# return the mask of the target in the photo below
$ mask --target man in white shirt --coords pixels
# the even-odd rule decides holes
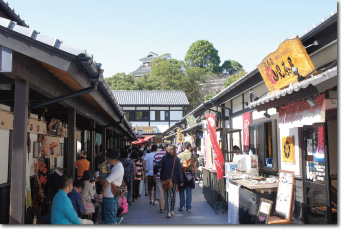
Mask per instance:
[[[113,166],[111,170],[110,175],[105,179],[99,179],[99,181],[104,188],[106,188],[104,192],[106,194],[103,198],[104,213],[105,219],[106,224],[120,224],[123,219],[123,217],[116,218],[118,206],[119,206],[120,198],[113,195],[111,188],[111,184],[114,184],[116,186],[121,186],[123,179],[124,173],[124,169],[122,164],[119,160],[119,152],[113,149],[109,149],[106,154],[106,159],[109,164]]]
[[[154,157],[158,150],[157,145],[152,145],[151,152],[152,150],[152,152],[146,155],[143,161],[143,166],[147,175],[148,179],[148,192],[150,199],[150,204],[158,205],[156,204],[158,204],[156,200],[156,185],[153,173],[153,163]],[[153,194],[154,192],[154,196],[153,198]]]

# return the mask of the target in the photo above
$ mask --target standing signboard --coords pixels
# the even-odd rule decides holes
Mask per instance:
[[[287,220],[290,220],[291,216],[292,202],[293,195],[294,181],[294,173],[295,172],[291,171],[280,170],[279,175],[278,187],[276,203],[276,207],[275,211],[276,215],[277,216],[281,217]]]
[[[291,83],[296,82],[298,76],[293,74],[292,68],[295,67],[297,68],[300,75],[305,76],[313,71],[315,68],[307,53],[307,52],[298,36],[295,38],[286,40],[280,44],[277,50],[273,52],[263,59],[261,63],[257,66],[260,73],[269,91],[270,92],[274,91],[279,90],[287,86]]]
[[[273,202],[269,200],[262,198],[260,203],[259,208],[257,215],[257,221],[256,219],[257,224],[267,224],[270,214]]]

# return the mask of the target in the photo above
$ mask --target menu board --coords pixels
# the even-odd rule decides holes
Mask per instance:
[[[261,199],[261,200],[257,216],[257,224],[267,224],[268,218],[270,215],[271,210],[273,202],[269,200],[262,198]]]
[[[288,171],[280,170],[279,175],[278,187],[276,203],[276,207],[275,211],[276,215],[282,217],[286,219],[290,219],[291,215],[292,200],[294,184],[294,172],[292,171]]]

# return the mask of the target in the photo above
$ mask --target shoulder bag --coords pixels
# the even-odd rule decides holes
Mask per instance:
[[[127,185],[125,183],[123,179],[122,182],[121,186],[117,186],[112,183],[111,184],[111,190],[115,198],[116,197],[121,197],[125,195],[128,191]]]
[[[169,190],[173,188],[172,176],[173,174],[175,164],[176,156],[174,156],[174,161],[171,175],[170,179],[169,179],[162,181],[162,186],[163,190]]]
[[[85,215],[89,215],[95,213],[95,208],[92,202],[88,203],[83,203],[84,211],[83,215],[84,214]]]

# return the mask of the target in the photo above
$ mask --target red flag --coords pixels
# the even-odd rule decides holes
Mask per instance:
[[[208,114],[206,115],[208,126],[208,128],[212,145],[213,155],[213,160],[216,167],[216,168],[218,179],[221,179],[224,174],[224,158],[216,137],[216,128],[215,115],[213,114]]]

